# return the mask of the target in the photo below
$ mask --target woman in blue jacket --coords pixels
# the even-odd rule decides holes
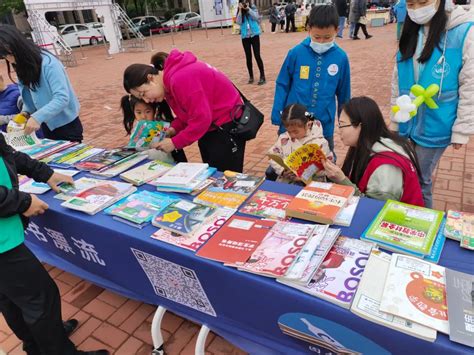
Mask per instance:
[[[6,59],[9,75],[11,80],[11,66],[15,69],[18,78],[20,91],[23,101],[23,113],[28,119],[25,129],[26,134],[42,129],[45,138],[56,140],[83,141],[83,129],[79,117],[80,105],[62,64],[57,58],[48,52],[39,48],[33,43],[29,41],[13,26],[0,26],[0,58]]]
[[[246,62],[249,74],[249,79],[248,84],[253,84],[254,80],[252,58],[252,48],[260,73],[260,79],[257,85],[262,85],[266,83],[263,62],[260,55],[260,35],[261,31],[259,23],[259,15],[256,7],[248,1],[239,3],[236,22],[240,25],[242,42],[246,57]]]

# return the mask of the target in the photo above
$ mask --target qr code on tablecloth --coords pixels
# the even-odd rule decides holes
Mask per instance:
[[[210,315],[217,316],[195,272],[190,269],[139,250],[131,248],[134,255],[147,276],[154,290],[157,295]]]

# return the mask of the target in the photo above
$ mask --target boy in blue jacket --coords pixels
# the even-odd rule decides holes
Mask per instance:
[[[277,79],[274,102],[271,118],[272,124],[280,126],[279,135],[285,131],[281,122],[281,113],[286,106],[296,103],[306,106],[311,113],[322,123],[324,136],[329,144],[331,151],[334,151],[334,130],[337,98],[338,114],[343,106],[350,98],[351,93],[350,84],[350,69],[347,54],[334,42],[337,34],[339,19],[337,9],[332,5],[320,5],[312,8],[308,21],[308,37],[299,44],[290,50],[283,64]]]

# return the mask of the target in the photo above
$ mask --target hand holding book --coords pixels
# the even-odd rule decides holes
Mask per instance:
[[[324,160],[323,162],[323,166],[325,170],[326,174],[327,177],[332,181],[337,183],[341,183],[346,177],[344,173],[341,169],[341,168],[332,162],[328,160]]]
[[[72,177],[62,174],[56,172],[48,179],[47,183],[56,193],[60,193],[61,191],[59,187],[57,186],[62,183],[66,183],[71,185],[74,186],[74,182]]]

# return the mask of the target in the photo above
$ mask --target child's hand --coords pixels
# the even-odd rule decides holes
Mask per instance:
[[[47,183],[55,192],[59,193],[61,192],[59,187],[57,186],[62,183],[67,183],[73,185],[74,185],[74,182],[72,177],[66,175],[60,174],[55,172],[50,178],[47,182]]]
[[[298,178],[291,170],[285,169],[282,173],[282,177],[286,179],[294,181],[299,180]]]
[[[49,206],[35,195],[31,194],[31,203],[30,207],[22,214],[26,217],[30,217],[39,215],[44,213],[49,207]]]
[[[164,152],[169,153],[176,149],[171,139],[167,138],[162,141],[156,144],[155,148]]]
[[[24,131],[26,135],[29,135],[35,132],[40,128],[40,124],[32,117],[30,117],[27,122],[25,126],[25,130]]]
[[[166,137],[171,138],[175,136],[176,135],[176,131],[173,127],[169,127],[167,131],[166,132]]]
[[[328,160],[324,160],[323,164],[326,174],[326,176],[331,180],[337,183],[339,183],[343,181],[346,177],[343,171],[335,164]]]

